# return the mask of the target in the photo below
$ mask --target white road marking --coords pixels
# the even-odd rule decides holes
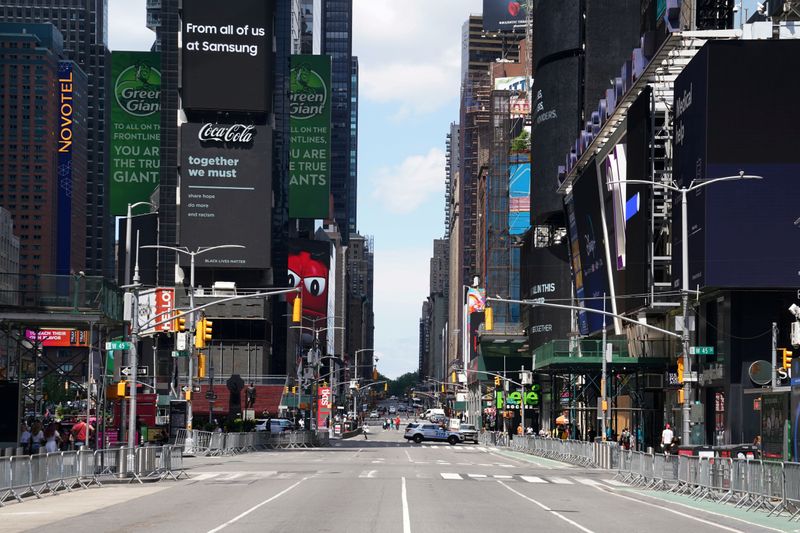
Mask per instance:
[[[376,473],[377,473],[377,470],[372,470],[366,471],[367,470],[363,471],[359,474],[359,478],[370,478],[370,479],[374,478]]]
[[[463,479],[459,474],[455,473],[441,473],[441,477],[444,479],[451,480],[461,480]]]
[[[577,481],[582,484],[586,485],[593,486],[601,484],[599,481],[593,479],[585,478],[573,478]]]
[[[503,481],[498,481],[498,483],[512,492],[542,508],[542,509],[551,513],[555,516],[579,529],[585,533],[593,533],[592,531],[556,511],[553,510],[541,503],[515,490],[507,485]]]
[[[532,483],[547,483],[547,481],[539,477],[533,476],[526,476],[522,475],[524,476],[520,476],[520,478],[527,482]]]
[[[600,491],[618,497],[648,506],[653,507],[708,525],[716,527],[720,529],[734,533],[745,533],[742,531],[716,523],[672,509],[663,505],[658,505],[623,495],[613,491],[608,490],[599,486],[594,486]],[[781,530],[759,525],[739,519],[741,521],[750,525],[759,527],[775,531],[781,531]],[[718,516],[726,516],[712,512],[686,506],[691,509],[698,511],[705,512]],[[729,519],[734,517],[725,517]],[[683,505],[679,503],[677,505]]]
[[[553,477],[549,477],[551,478],[548,478],[551,483],[558,484],[572,484],[574,483],[570,480],[565,478]]]
[[[203,473],[199,474],[193,475],[191,479],[195,481],[201,481],[207,479],[212,478],[220,474],[217,473]]]
[[[629,486],[625,483],[612,479],[606,479],[602,481],[610,485],[620,487],[625,487]]]
[[[504,468],[514,468],[514,466],[512,465],[506,464],[502,464],[498,463],[497,466]]]
[[[408,461],[413,463],[413,461],[408,451],[409,450],[404,450],[405,453],[408,459]]]
[[[482,474],[466,474],[471,478],[486,478],[487,476],[488,475]]]
[[[509,475],[493,475],[493,478],[498,479],[513,479],[513,476]]]
[[[437,463],[439,465],[450,465],[451,463],[439,460]]]
[[[486,467],[490,467],[494,465],[490,464],[478,464],[478,466]]]
[[[239,473],[233,473],[224,477],[219,478],[226,481],[237,479],[237,478],[242,477],[243,474],[241,472]]]
[[[254,506],[230,520],[213,529],[208,531],[208,533],[215,533],[233,524],[244,517],[263,506],[273,501],[292,490],[310,477],[305,477],[282,491]]]
[[[402,476],[401,494],[403,514],[403,533],[411,533],[409,510],[407,495],[406,482],[406,478]]]

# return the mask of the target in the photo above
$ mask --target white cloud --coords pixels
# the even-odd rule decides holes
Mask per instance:
[[[155,33],[146,27],[146,9],[145,0],[110,0],[109,5],[108,23],[109,41],[109,49],[114,50],[149,50],[155,39]]]
[[[423,300],[429,291],[429,259],[432,253],[431,249],[422,247],[388,250],[377,250],[375,256],[374,308],[376,332],[380,330],[375,349],[382,354],[378,363],[379,372],[390,377],[395,378],[404,373],[418,370],[418,328]]]
[[[356,0],[353,7],[354,23],[353,54],[359,56],[360,80],[360,97],[381,103],[395,103],[398,107],[395,118],[429,113],[458,98],[460,78],[461,27],[471,12],[481,13],[481,0],[405,0],[399,3],[395,0]]]
[[[444,185],[445,154],[441,149],[431,148],[427,154],[407,156],[398,166],[381,168],[376,176],[372,178],[374,189],[372,196],[384,205],[389,212],[399,214],[410,213],[426,201],[433,195],[441,195]]]

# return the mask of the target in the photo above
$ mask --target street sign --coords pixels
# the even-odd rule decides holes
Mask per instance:
[[[186,385],[181,388],[182,392],[189,392],[190,388],[190,387]]]
[[[187,350],[187,340],[188,332],[178,332],[176,338],[176,351],[182,352]]]
[[[216,400],[218,397],[219,396],[211,391],[207,391],[205,395],[205,398],[208,400]]]
[[[173,358],[182,357],[188,357],[189,354],[188,351],[172,351],[172,356]]]
[[[691,355],[714,355],[715,351],[713,346],[691,346],[689,350]]]
[[[105,350],[130,350],[132,347],[132,343],[128,341],[110,341],[105,343]]]
[[[137,366],[137,376],[144,376],[148,375],[149,371],[149,366]],[[130,366],[126,366],[121,369],[120,373],[124,376],[128,376],[132,374],[131,370],[132,370]]]

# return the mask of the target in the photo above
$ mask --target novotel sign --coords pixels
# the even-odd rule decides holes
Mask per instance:
[[[519,409],[524,399],[524,402],[525,407],[537,407],[539,404],[539,398],[541,386],[537,384],[533,384],[530,389],[524,393],[524,398],[522,392],[516,391],[511,392],[506,395],[503,391],[497,391],[495,397],[496,401],[495,406],[499,409]]]
[[[236,124],[228,125],[223,125],[207,123],[198,130],[198,138],[200,142],[216,142],[230,144],[238,144],[242,145],[251,143],[256,129],[255,125]]]

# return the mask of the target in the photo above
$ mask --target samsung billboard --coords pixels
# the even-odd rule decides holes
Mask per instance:
[[[196,110],[221,110],[263,113],[269,111],[271,99],[272,55],[272,2],[261,0],[239,0],[224,2],[217,0],[184,0],[182,10],[182,104],[185,109]]]
[[[270,251],[272,187],[271,164],[272,130],[267,126],[244,123],[186,123],[181,126],[180,185],[180,244],[194,250],[201,246],[206,247],[228,244],[244,245],[244,249],[223,249],[198,256],[198,266],[222,268],[268,268],[270,264]]]
[[[782,105],[772,96],[794,94],[800,84],[800,40],[756,40],[750,41],[709,41],[696,55],[676,80],[674,95],[675,180],[685,187],[693,181],[736,175],[742,170],[745,174],[764,176],[761,180],[728,181],[711,185],[688,194],[689,226],[689,286],[729,288],[795,288],[800,280],[800,250],[790,244],[797,241],[797,207],[800,202],[800,154],[796,147],[796,133],[800,118],[800,107]],[[673,286],[681,287],[680,216],[673,216]],[[673,213],[680,214],[680,203],[675,197]]]

